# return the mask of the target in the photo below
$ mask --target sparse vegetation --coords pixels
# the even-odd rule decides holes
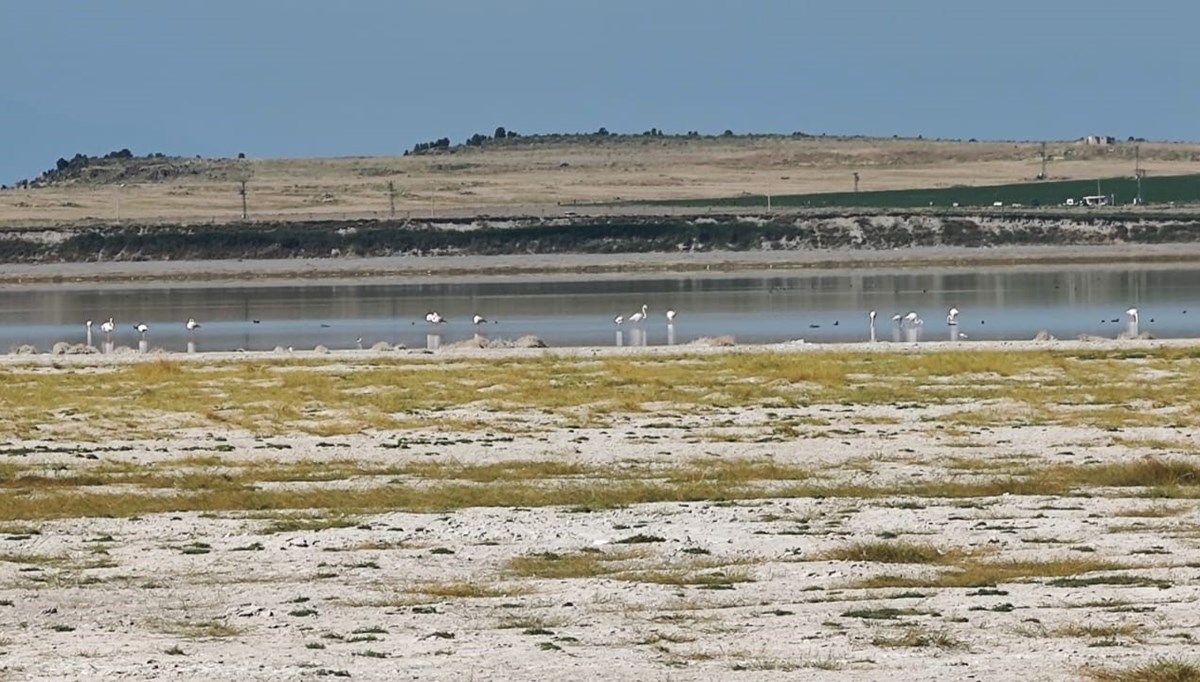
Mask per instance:
[[[162,617],[135,619],[141,634],[158,633],[157,653],[176,642],[182,662],[207,665],[221,638],[251,645],[284,639],[307,675],[329,655],[349,662],[347,675],[380,657],[397,657],[416,622],[427,655],[453,658],[463,644],[496,643],[564,662],[604,638],[658,667],[688,666],[697,674],[873,666],[827,653],[835,640],[875,646],[874,655],[917,661],[949,652],[969,662],[986,627],[990,639],[1044,653],[1050,676],[1086,660],[1102,661],[1106,650],[1133,656],[1139,644],[1183,645],[1188,624],[1168,604],[1196,566],[1194,500],[1200,498],[1200,471],[1184,448],[1152,447],[1192,436],[1200,352],[1181,348],[1127,351],[996,353],[740,353],[574,357],[286,361],[198,364],[177,360],[50,370],[16,363],[0,367],[0,378],[30,397],[0,396],[14,417],[0,443],[0,566],[8,577],[3,611],[30,624],[12,630],[12,640],[90,636],[97,626],[43,597],[63,588],[85,603],[94,590],[144,592]],[[113,405],[73,394],[95,384],[100,373]],[[105,428],[125,428],[129,441],[93,445]],[[790,628],[787,654],[764,638]],[[732,652],[722,643],[743,640],[762,649]],[[323,435],[326,419],[348,428],[346,435]],[[55,417],[65,408],[80,420],[68,427]],[[136,421],[135,400],[154,415]],[[1030,445],[1029,426],[1048,434]]]
[[[1172,658],[1163,658],[1146,663],[1122,668],[1104,667],[1092,667],[1084,669],[1084,676],[1095,682],[1200,682],[1200,665],[1189,660]]]

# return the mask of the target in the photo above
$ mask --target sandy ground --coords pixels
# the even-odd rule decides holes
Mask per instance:
[[[538,680],[1042,680],[1078,679],[1082,667],[1192,654],[1200,588],[1200,516],[1191,502],[1177,515],[1135,517],[1164,504],[1128,492],[1065,498],[1022,496],[973,499],[792,499],[644,504],[586,513],[560,508],[471,508],[450,512],[357,514],[349,527],[275,533],[253,513],[150,515],[132,519],[91,518],[5,523],[0,530],[0,679],[291,680],[307,679]],[[752,458],[827,469],[848,482],[885,483],[942,475],[946,460],[966,455],[989,459],[1028,458],[1031,464],[1117,460],[1140,454],[1092,428],[1017,425],[980,430],[969,442],[928,430],[945,407],[900,405],[866,410],[837,404],[768,410],[783,418],[820,419],[802,438],[765,442],[713,439],[695,445],[690,436],[772,419],[758,405],[678,417],[667,425],[655,413],[620,419],[614,428],[542,430],[501,442],[483,434],[430,428],[402,434],[416,443],[405,451],[386,447],[398,434],[267,438],[290,458],[485,462],[544,459],[593,464],[669,462],[702,453],[719,459]],[[1166,581],[1158,586],[1053,587],[1043,578],[1000,584],[994,589],[855,589],[848,584],[869,575],[926,573],[928,567],[822,560],[821,551],[882,536],[999,553],[1018,560],[1085,556],[1139,567],[1115,572]],[[557,580],[512,577],[504,567],[514,557],[585,550],[603,553],[638,551],[643,561],[679,566],[699,558],[745,571],[749,580],[718,590],[602,578]],[[9,460],[67,469],[78,464],[78,446],[108,462],[151,462],[214,454],[238,460],[262,457],[262,439],[207,428],[152,442],[115,439],[103,444],[21,441],[2,446]],[[817,346],[801,343],[688,352],[924,352],[932,350],[1197,347],[1200,341],[1101,342]],[[3,357],[4,367],[71,371],[148,358]],[[438,358],[681,353],[680,349],[445,351]],[[444,582],[490,586],[496,596],[440,597],[420,594],[420,586]],[[948,646],[889,647],[886,642],[912,630],[938,634]],[[1129,438],[1175,438],[1200,446],[1196,434],[1156,428],[1124,430]],[[1130,626],[1127,634],[1099,637],[1057,635],[1072,626]],[[874,620],[846,614],[882,606],[912,610],[895,620]],[[191,362],[227,362],[245,355],[175,356]],[[641,532],[662,541],[629,546],[619,542]],[[320,357],[334,363],[372,354],[348,351]],[[516,409],[505,416],[537,423],[539,416]],[[21,559],[33,554],[59,558],[44,565]],[[49,451],[12,454],[41,444]]]

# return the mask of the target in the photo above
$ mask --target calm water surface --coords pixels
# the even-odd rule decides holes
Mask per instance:
[[[878,340],[948,340],[954,331],[969,339],[1029,339],[1043,329],[1062,339],[1086,334],[1113,337],[1128,329],[1124,310],[1133,305],[1141,310],[1139,330],[1163,338],[1200,336],[1200,269],[1193,267],[1030,267],[1018,268],[868,270],[851,272],[771,271],[737,275],[507,279],[415,283],[398,278],[357,281],[352,284],[313,283],[270,286],[253,284],[54,285],[0,287],[0,350],[30,344],[44,351],[57,341],[85,342],[85,319],[94,320],[93,343],[99,347],[104,339],[97,325],[110,316],[116,319],[115,345],[138,347],[135,323],[146,322],[148,347],[183,351],[192,340],[198,350],[268,350],[278,346],[348,348],[384,341],[413,348],[447,344],[471,338],[477,331],[469,319],[476,312],[494,321],[477,329],[485,337],[513,339],[532,333],[552,346],[681,344],[704,336],[733,335],[739,343],[778,342],[802,338],[811,342],[869,341],[868,310],[878,310],[876,332]],[[918,330],[897,335],[891,315],[916,311],[925,322]],[[613,317],[635,313],[645,303],[650,317],[644,325],[614,325]],[[422,319],[432,309],[450,320],[436,328]],[[957,328],[946,326],[946,311],[953,305],[961,311]],[[187,317],[195,317],[204,325],[192,336],[183,328]],[[669,328],[663,315],[668,308],[679,312],[675,324]]]

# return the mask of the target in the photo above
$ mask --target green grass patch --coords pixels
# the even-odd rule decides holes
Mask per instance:
[[[991,206],[998,201],[1006,205],[1019,204],[1026,206],[1059,206],[1069,198],[1077,199],[1100,192],[1106,195],[1115,195],[1118,203],[1130,203],[1138,195],[1137,181],[1129,176],[1111,178],[1011,183],[996,185],[900,190],[821,193],[770,196],[772,205],[779,207],[829,207],[914,208],[962,206]],[[1142,197],[1148,203],[1188,202],[1200,202],[1200,175],[1174,175],[1170,176],[1147,176],[1141,181]],[[761,207],[767,204],[765,195],[645,201],[635,203],[650,205],[703,207],[711,206],[732,207]]]

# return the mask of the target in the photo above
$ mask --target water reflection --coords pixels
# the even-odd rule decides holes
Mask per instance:
[[[1160,337],[1200,336],[1185,312],[1200,286],[1200,269],[1174,266],[1122,267],[1089,266],[878,271],[805,272],[693,277],[609,277],[556,281],[534,279],[397,283],[385,280],[294,286],[163,285],[156,288],[105,285],[5,286],[0,316],[0,352],[26,343],[45,351],[58,341],[79,339],[79,326],[89,319],[143,320],[155,330],[154,345],[165,350],[195,352],[197,336],[184,328],[189,315],[204,320],[204,350],[268,350],[275,347],[311,348],[318,344],[345,349],[356,338],[430,349],[474,338],[473,312],[480,311],[490,320],[485,338],[539,337],[552,346],[686,344],[700,337],[731,335],[740,343],[776,342],[802,338],[812,342],[946,339],[1029,339],[1043,329],[1062,339],[1086,334],[1107,337],[1148,332]],[[665,337],[655,323],[613,328],[612,310],[633,310],[645,303],[652,310],[680,310],[687,315],[687,325],[668,324]],[[907,310],[939,320],[953,306],[968,312],[957,324],[957,336],[899,324]],[[114,331],[85,327],[85,342],[101,341],[106,353],[116,345],[132,345],[139,337],[127,324]],[[839,319],[859,320],[871,310],[902,312],[889,329],[872,318],[865,329],[858,324],[836,325]],[[451,321],[429,335],[424,316],[428,310],[439,310]],[[1121,315],[1135,305],[1147,321]]]

